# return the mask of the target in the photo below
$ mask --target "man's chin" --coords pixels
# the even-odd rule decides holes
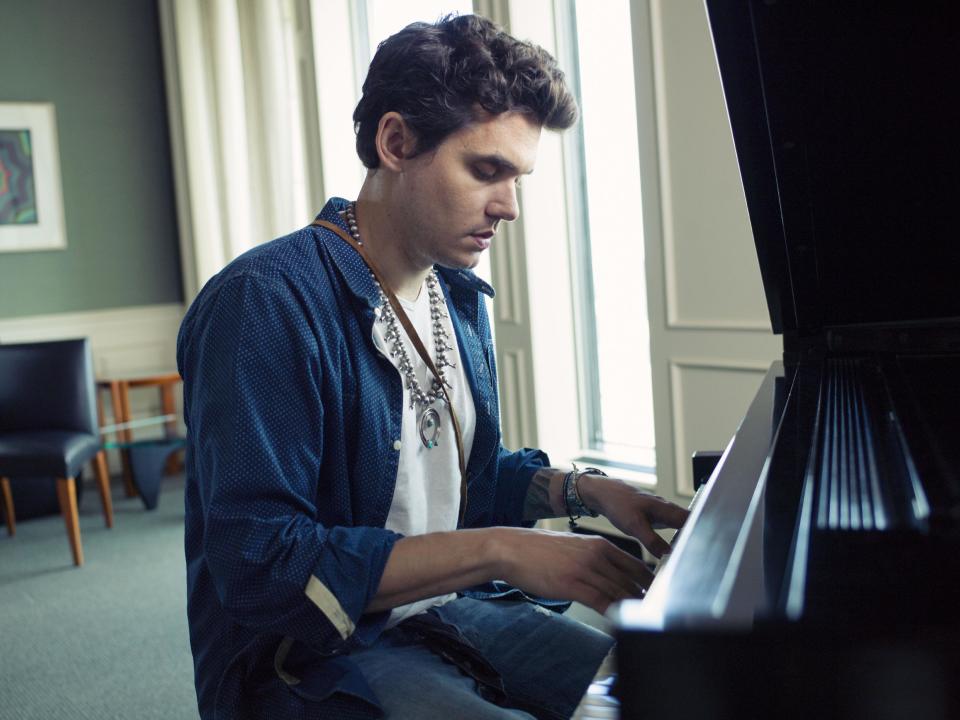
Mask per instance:
[[[481,253],[471,253],[468,257],[446,258],[439,260],[436,264],[444,268],[452,270],[473,270],[479,263]]]

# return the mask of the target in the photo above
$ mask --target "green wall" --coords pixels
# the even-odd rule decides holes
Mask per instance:
[[[58,131],[67,245],[66,250],[0,253],[0,318],[178,302],[183,300],[158,17],[155,0],[0,0],[0,102],[39,101],[54,103]]]

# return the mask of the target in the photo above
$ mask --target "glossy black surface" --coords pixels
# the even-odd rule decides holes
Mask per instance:
[[[628,626],[662,630],[683,627],[704,627],[708,626],[749,627],[756,613],[766,613],[769,606],[776,604],[778,588],[771,594],[765,583],[763,530],[766,507],[767,458],[781,425],[783,397],[792,378],[786,378],[779,362],[771,368],[741,424],[740,429],[704,489],[705,493],[673,548],[672,556],[658,574],[644,601],[624,604],[622,619]],[[777,550],[780,568],[785,563],[791,537],[789,529],[778,537]]]
[[[923,321],[960,316],[960,293],[955,292],[960,256],[956,211],[960,187],[960,6],[957,2],[838,2],[827,0],[707,0],[709,15],[774,331],[798,329],[811,334],[834,325]]]
[[[897,379],[892,388],[911,443],[916,447],[915,455],[919,472],[926,476],[937,475],[943,479],[937,487],[929,487],[934,514],[933,522],[951,521],[941,516],[946,509],[957,507],[960,502],[960,382],[960,357],[946,354],[927,356],[898,356],[895,362],[900,372],[894,375]]]
[[[899,441],[888,435],[904,424],[916,397],[927,397],[953,379],[953,364],[942,358],[909,357],[911,395],[903,392],[904,376],[895,357],[886,360],[814,357],[794,368],[773,365],[675,548],[644,601],[623,602],[616,617],[620,687],[625,716],[718,717],[881,717],[892,708],[915,717],[949,718],[960,712],[960,689],[952,681],[960,663],[960,532],[951,493],[952,475],[939,473],[936,462],[922,463],[915,459],[930,452],[931,440],[925,432]],[[883,484],[891,521],[882,529],[860,523],[817,524],[817,511],[823,500],[837,499],[840,462],[864,462],[855,451],[824,464],[823,459],[852,437],[854,423],[829,422],[825,400],[838,382],[849,382],[855,366],[867,377],[858,423],[873,425],[877,435],[876,476]],[[922,684],[922,693],[901,697],[893,676]],[[910,466],[928,505],[924,511],[908,491],[913,481]],[[950,391],[923,408],[948,414]]]
[[[960,292],[955,291],[960,262],[956,211],[960,195],[960,2],[842,2],[823,0],[706,0],[770,314],[775,331],[784,334],[784,362],[773,365],[645,600],[622,603],[615,617],[623,717],[960,718],[960,509]]]

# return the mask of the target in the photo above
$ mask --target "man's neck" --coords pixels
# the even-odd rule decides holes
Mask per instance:
[[[360,237],[386,283],[397,296],[405,300],[413,300],[417,298],[431,266],[423,267],[423,262],[411,257],[403,233],[407,230],[400,219],[391,211],[390,204],[367,189],[365,184],[356,203],[355,210]]]

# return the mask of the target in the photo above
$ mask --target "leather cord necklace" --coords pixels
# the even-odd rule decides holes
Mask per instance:
[[[363,244],[335,224],[321,219],[316,219],[312,224],[332,231],[356,250],[368,267],[389,301],[394,312],[421,358],[438,382],[450,413],[457,445],[459,466],[461,477],[459,519],[459,525],[463,526],[467,504],[467,474],[461,428],[445,383],[426,349],[417,332],[391,288],[387,285]]]

